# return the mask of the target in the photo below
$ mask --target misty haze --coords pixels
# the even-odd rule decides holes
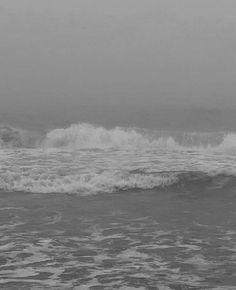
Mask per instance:
[[[59,289],[66,290],[125,289],[188,290],[236,290],[236,284],[236,94],[236,2],[232,0],[99,0],[37,0],[1,0],[0,5],[0,216],[0,289],[13,290],[19,289],[32,290]]]
[[[236,102],[235,93],[236,60],[235,55],[236,40],[235,36],[236,22],[235,12],[236,8],[235,1],[189,1],[153,0],[143,1],[139,0],[117,1],[103,0],[98,3],[90,0],[84,1],[42,0],[32,4],[29,0],[15,1],[1,1],[0,16],[1,54],[0,52],[1,121],[16,122],[26,126],[33,123],[36,127],[64,126],[66,122],[87,122],[101,124],[151,126],[160,128],[169,122],[174,122],[179,129],[204,130],[204,122],[211,122],[205,130],[217,130],[215,123],[222,128],[232,130],[235,119]],[[168,107],[166,116],[160,116],[163,107]],[[185,122],[196,123],[187,128]],[[197,112],[204,117],[196,119]],[[137,117],[135,113],[140,113],[142,118]],[[212,119],[215,108],[217,113]],[[233,110],[228,114],[227,108]],[[217,118],[219,109],[221,117]],[[173,120],[168,121],[171,115]]]

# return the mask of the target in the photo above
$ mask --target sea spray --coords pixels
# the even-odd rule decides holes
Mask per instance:
[[[117,127],[109,129],[103,127],[85,123],[73,124],[69,127],[50,130],[44,134],[16,128],[9,126],[0,126],[0,144],[1,148],[56,148],[79,149],[105,149],[128,150],[150,150],[154,149],[183,150],[196,149],[216,150],[224,152],[236,152],[236,133],[214,132],[209,133],[187,132],[178,132],[158,131],[136,128],[129,128]]]

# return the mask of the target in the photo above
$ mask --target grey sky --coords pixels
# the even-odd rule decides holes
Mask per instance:
[[[43,110],[52,107],[79,108],[93,106],[116,106],[122,110],[122,106],[159,106],[165,104],[184,106],[192,105],[213,107],[228,106],[236,106],[236,52],[236,0],[83,0],[1,0],[0,5],[0,96],[1,108]]]

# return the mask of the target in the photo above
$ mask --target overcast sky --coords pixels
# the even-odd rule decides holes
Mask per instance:
[[[44,108],[66,106],[70,108],[93,105],[103,106],[128,105],[150,106],[167,104],[183,106],[202,106],[217,107],[226,106],[231,107],[236,105],[236,0],[89,0],[0,0],[0,108],[38,108],[43,111]]]

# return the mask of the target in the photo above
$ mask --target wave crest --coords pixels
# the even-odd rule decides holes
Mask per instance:
[[[142,149],[146,150],[154,149],[183,150],[187,149],[216,151],[224,153],[235,154],[236,152],[236,134],[219,132],[213,133],[196,133],[174,132],[153,131],[134,128],[122,128],[118,127],[111,129],[107,129],[103,127],[98,127],[88,124],[80,124],[76,125],[72,125],[68,128],[64,129],[56,129],[47,133],[43,142],[42,145],[47,148],[63,148],[82,149],[90,149],[94,148],[103,149],[131,150]]]
[[[10,126],[7,126],[3,125],[1,126],[0,127],[0,148],[30,148],[38,146],[40,143],[41,137],[39,134],[31,132],[26,130],[14,128]]]
[[[129,128],[127,129],[117,127],[113,129],[109,130],[102,127],[97,127],[87,124],[80,124],[78,125],[73,125],[66,129],[58,129],[51,131],[47,134],[43,143],[43,146],[48,147],[60,148],[63,147],[75,148],[79,149],[94,148],[107,149],[105,148],[120,149],[139,149],[144,148],[167,147],[179,147],[172,137],[166,138],[161,138],[155,139],[153,136],[139,132],[137,130]]]
[[[89,194],[94,194],[102,192],[105,193],[135,189],[144,189],[142,190],[152,189],[156,187],[164,187],[173,183],[176,181],[176,177],[171,175],[162,176],[139,174],[132,174],[121,172],[105,172],[100,174],[92,173],[94,174],[71,175],[63,176],[43,174],[39,175],[33,175],[25,177],[21,174],[8,172],[0,176],[0,184],[2,190],[13,191],[19,191],[39,193],[68,193]]]
[[[0,176],[0,180],[1,190],[12,191],[20,191],[36,193],[67,193],[83,195],[87,195],[101,193],[108,193],[126,191],[139,190],[168,189],[173,188],[182,190],[190,190],[191,193],[195,187],[199,193],[202,189],[211,189],[215,190],[224,188],[227,186],[236,186],[236,177],[231,175],[221,174],[216,174],[214,175],[203,172],[162,172],[149,174],[143,173],[121,172],[106,172],[99,174],[90,174],[78,175],[60,176],[44,174],[25,177],[20,174],[8,172]]]
[[[0,148],[54,148],[81,149],[105,149],[128,150],[150,150],[155,149],[182,150],[207,150],[221,153],[236,154],[236,134],[219,132],[213,133],[195,133],[155,131],[133,128],[124,128],[118,127],[110,129],[89,124],[82,123],[72,125],[68,128],[54,129],[44,135],[26,130],[18,129],[8,126],[0,126]]]

